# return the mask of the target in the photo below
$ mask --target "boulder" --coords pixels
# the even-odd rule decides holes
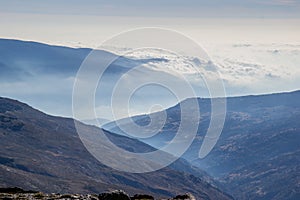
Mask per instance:
[[[131,196],[131,200],[154,200],[154,197],[150,195],[144,194],[135,194],[132,198]]]
[[[172,199],[174,200],[196,200],[196,199],[192,194],[188,193],[187,193],[183,195],[177,195],[177,196]]]
[[[100,194],[98,198],[100,199],[98,200],[131,200],[129,196],[124,191],[120,190],[116,190],[108,193],[104,193]]]

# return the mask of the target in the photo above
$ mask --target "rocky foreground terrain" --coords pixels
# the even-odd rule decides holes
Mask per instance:
[[[129,196],[128,194],[121,190],[117,190],[110,192],[98,194],[58,194],[53,193],[49,194],[33,191],[24,191],[23,189],[17,188],[0,188],[0,199],[2,200],[25,199],[36,200],[34,199],[45,200],[63,199],[65,200],[72,199],[77,200],[75,199],[82,200],[152,200],[156,199],[153,196],[145,194],[136,194],[133,196]],[[168,200],[195,200],[195,198],[192,194],[188,193],[186,194],[182,195],[178,195],[175,197]]]

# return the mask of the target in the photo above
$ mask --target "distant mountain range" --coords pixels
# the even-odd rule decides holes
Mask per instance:
[[[99,59],[95,68],[105,67],[105,60],[116,59],[108,67],[98,83],[98,88],[95,95],[97,107],[101,107],[101,115],[98,117],[109,119],[111,111],[103,108],[110,107],[112,92],[116,84],[120,77],[133,68],[149,64],[164,63],[168,61],[167,59],[153,58],[134,59],[116,55],[108,51],[100,50],[94,50],[86,48],[73,48],[51,45],[30,41],[24,41],[0,38],[0,92],[1,96],[9,97],[15,99],[28,103],[38,109],[54,115],[63,116],[72,116],[72,94],[74,82],[76,79],[76,75],[80,67],[87,57],[93,51]],[[129,76],[134,80],[142,79],[148,75],[151,68],[147,70],[139,70],[140,76],[136,77]],[[137,97],[135,104],[143,108],[145,100],[140,101]],[[94,116],[86,116],[82,119],[89,119],[93,120]],[[151,101],[154,96],[150,96],[147,100]],[[156,74],[160,75],[165,73],[161,72]],[[160,101],[163,100],[161,96]]]
[[[197,199],[232,199],[232,197],[223,192],[214,185],[213,180],[204,172],[190,165],[184,160],[180,159],[170,166],[166,168],[150,173],[138,174],[127,173],[114,170],[102,164],[98,161],[86,150],[78,136],[74,124],[74,120],[69,118],[54,117],[43,113],[25,104],[15,100],[0,97],[0,187],[20,187],[29,190],[36,190],[45,192],[64,193],[99,193],[106,190],[121,189],[128,191],[130,193],[143,193],[152,194],[159,197],[169,197],[179,194],[189,192],[196,196]],[[148,152],[156,149],[137,140],[107,132],[105,132],[109,139],[122,148],[134,152]],[[94,126],[85,125],[80,123],[83,128],[88,132],[92,132],[97,133],[100,129]]]
[[[198,159],[198,153],[210,121],[211,111],[211,103],[210,99],[199,98],[198,101],[201,113],[201,119],[197,135],[193,143],[183,156],[186,159],[193,165],[203,169],[215,178],[222,182],[224,187],[237,199],[300,199],[300,193],[300,122],[300,90],[295,92],[276,94],[227,98],[227,114],[225,124],[221,136],[211,153],[203,159]],[[157,148],[160,148],[167,144],[173,139],[180,124],[180,104],[166,110],[167,114],[167,119],[165,125],[158,134],[150,138],[142,139],[142,141]],[[128,135],[121,130],[116,124],[116,122],[112,122],[103,126],[104,129],[123,135]],[[150,123],[150,117],[146,115],[132,117],[138,125],[144,125]],[[127,119],[123,119],[118,122],[126,126]],[[160,117],[160,112],[151,115],[153,117]],[[184,103],[190,103],[188,98]],[[192,106],[190,111],[193,112]]]

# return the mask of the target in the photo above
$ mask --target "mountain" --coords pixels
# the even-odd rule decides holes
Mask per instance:
[[[180,160],[176,161],[172,166],[153,172],[145,173],[128,173],[115,170],[102,164],[93,157],[86,149],[83,145],[76,131],[73,119],[51,116],[41,112],[25,104],[18,101],[6,98],[0,98],[0,143],[1,147],[0,152],[0,187],[19,187],[28,190],[32,190],[53,193],[99,193],[106,190],[121,189],[132,193],[144,193],[154,195],[160,197],[169,197],[177,194],[189,192],[196,196],[197,199],[233,199],[228,195],[206,181],[206,178],[202,171],[190,166],[186,161]],[[137,140],[107,132],[105,132],[109,139],[122,148],[132,152],[149,152],[155,149]],[[87,125],[77,122],[88,133],[97,133],[101,130],[94,126]],[[181,172],[175,168],[181,169],[186,172]],[[198,173],[198,177],[192,174]],[[190,170],[192,173],[186,173]]]
[[[285,93],[227,98],[227,110],[225,123],[221,136],[212,151],[203,159],[198,158],[198,153],[204,137],[209,125],[211,113],[211,100],[201,98],[197,99],[201,112],[201,118],[197,134],[193,143],[183,156],[186,159],[195,166],[199,167],[207,172],[215,178],[222,182],[224,187],[237,199],[299,199],[300,195],[300,142],[300,91]],[[173,139],[180,124],[180,105],[182,103],[166,110],[167,118],[165,125],[158,134],[150,138],[140,140],[157,148],[162,147]],[[159,117],[161,113],[155,113],[150,116],[145,115],[132,117],[137,124],[144,125],[149,123],[150,117]],[[116,124],[116,121],[103,126],[103,128],[115,133],[126,135]],[[118,122],[124,125],[128,119],[123,119]],[[189,103],[190,99],[186,99],[184,103]],[[192,106],[189,112],[193,112]]]
[[[84,60],[92,50],[88,48],[74,48],[50,45],[31,41],[25,41],[6,39],[0,39],[0,68],[3,73],[0,74],[1,81],[9,81],[7,82],[32,78],[35,76],[55,75],[61,78],[75,76],[80,66]],[[110,69],[110,73],[120,73],[136,63],[132,60],[120,56],[118,61],[112,64],[114,66]],[[96,50],[97,54],[103,58],[118,57],[119,56],[103,50]],[[140,62],[148,63],[147,59]]]
[[[110,120],[102,118],[97,118],[95,119],[91,119],[81,120],[82,122],[89,125],[100,126],[106,124],[110,122]]]
[[[38,109],[55,115],[64,116],[72,116],[72,92],[77,73],[83,63],[91,52],[97,57],[97,65],[93,66],[96,68],[106,67],[106,60],[114,60],[105,71],[98,83],[99,88],[95,94],[96,102],[96,106],[101,108],[101,118],[110,118],[109,111],[105,110],[106,107],[110,107],[112,92],[117,82],[123,74],[135,67],[138,66],[163,62],[167,62],[166,59],[153,58],[141,59],[133,59],[117,55],[104,50],[96,50],[85,48],[71,48],[67,47],[50,45],[31,41],[24,41],[8,39],[0,39],[0,92],[1,96],[17,99],[23,102],[26,102]],[[94,120],[94,116],[84,116],[84,119]],[[148,77],[140,74],[139,78]],[[134,81],[139,77],[133,77]]]

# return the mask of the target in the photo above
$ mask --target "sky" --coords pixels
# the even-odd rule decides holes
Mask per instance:
[[[19,0],[0,0],[0,22],[1,26],[0,35],[1,38],[13,38],[37,41],[53,44],[61,44],[71,46],[84,46],[93,47],[97,46],[109,38],[121,32],[135,28],[146,27],[159,27],[172,29],[183,33],[197,41],[202,45],[214,43],[235,42],[267,42],[271,43],[278,42],[299,42],[299,38],[300,0],[212,0],[208,1],[200,0],[154,0],[150,1],[144,0],[114,0],[110,1],[96,0],[88,0],[84,1],[78,0],[29,0],[25,1]]]
[[[89,15],[112,16],[132,16],[155,17],[261,17],[275,17],[280,18],[295,17],[299,17],[299,0],[212,0],[208,1],[204,0],[188,0],[184,1],[180,0],[154,0],[150,1],[146,0],[109,0],[88,0],[84,1],[80,0],[45,0],[41,1],[37,0],[29,0],[25,1],[19,0],[1,0],[1,12],[27,13],[44,14],[55,14]]]
[[[88,47],[93,48],[97,47],[111,38],[125,31],[145,27],[157,27],[178,32],[191,39],[203,48],[212,60],[217,65],[224,82],[227,96],[235,96],[251,94],[259,94],[289,91],[300,89],[299,79],[300,75],[300,0],[188,0],[184,1],[174,0],[109,0],[42,0],[0,0],[0,38],[5,38],[35,41],[44,43],[74,47]],[[11,84],[0,85],[0,96],[4,95],[13,98],[18,98],[46,112],[57,115],[70,116],[72,111],[58,106],[54,104],[47,107],[31,99],[27,99],[14,87],[21,88],[23,83],[18,82]],[[74,77],[65,77],[63,83],[67,82],[57,94],[62,94],[72,89]],[[147,112],[152,109],[150,105],[145,108],[137,104],[132,113],[137,114]],[[41,78],[26,82],[26,87],[34,88]],[[169,62],[173,65],[182,65],[183,59],[175,59]],[[131,55],[136,59],[144,58],[145,55],[135,53]],[[50,87],[48,85],[39,84],[38,92]],[[174,104],[174,100],[170,103],[162,102],[164,108]],[[58,82],[57,77],[46,76],[51,81]],[[110,108],[99,104],[99,111]],[[158,64],[158,68],[168,67],[163,64]],[[102,118],[110,118],[108,113]],[[64,102],[63,106],[71,103]]]
[[[251,42],[281,42],[292,41],[299,42],[299,38],[300,0],[188,0],[184,1],[180,0],[154,0],[150,1],[144,0],[113,0],[109,1],[99,0],[88,0],[84,1],[80,0],[29,0],[25,1],[19,0],[0,0],[0,25],[1,23],[0,37],[5,38],[14,38],[44,42],[52,44],[61,44],[71,46],[87,46],[92,47],[97,46],[107,39],[119,33],[133,28],[146,27],[160,27],[172,29],[179,31],[194,39],[202,45],[207,43],[248,41]]]

